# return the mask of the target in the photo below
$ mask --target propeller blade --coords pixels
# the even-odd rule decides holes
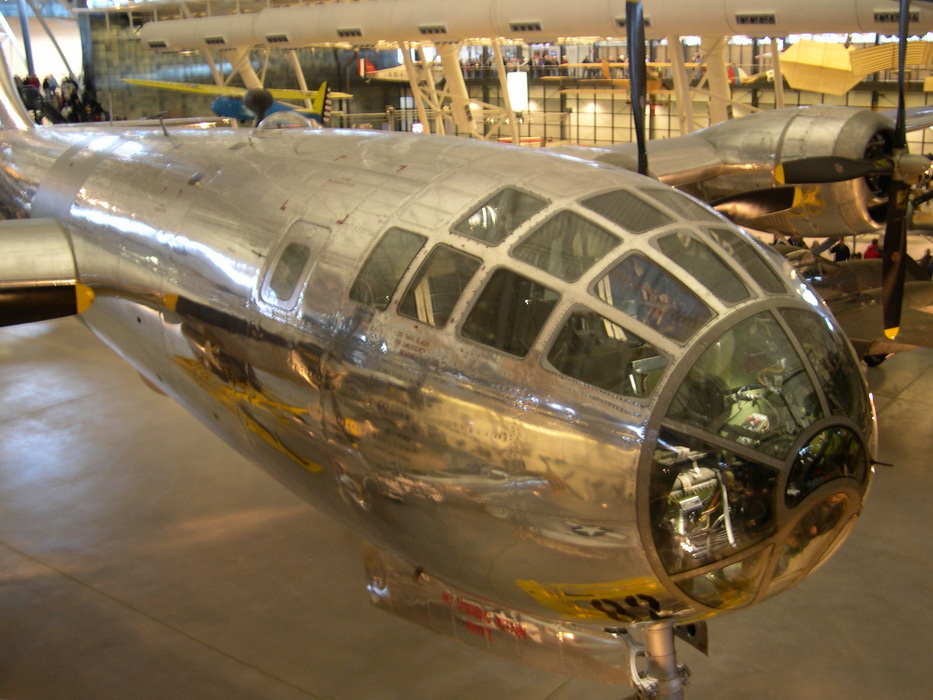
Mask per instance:
[[[907,257],[906,252],[908,211],[910,187],[904,183],[892,180],[889,190],[889,204],[884,241],[882,269],[883,273],[882,288],[883,318],[885,336],[891,340],[895,339],[899,331]]]
[[[629,57],[630,83],[631,97],[638,154],[638,173],[648,175],[647,155],[645,137],[646,77],[645,41],[642,3],[637,0],[626,0],[626,26]]]
[[[841,182],[872,175],[893,173],[894,167],[894,160],[886,158],[874,160],[845,158],[836,156],[816,156],[785,162],[775,168],[774,177],[780,184],[817,184]]]
[[[899,332],[906,266],[907,223],[910,203],[910,185],[893,177],[889,186],[887,219],[883,253],[883,268],[882,294],[884,335],[891,340],[895,339]],[[898,103],[893,149],[896,158],[906,151],[905,102],[905,80],[904,67],[906,59],[906,45],[909,26],[909,12],[910,0],[899,0]]]

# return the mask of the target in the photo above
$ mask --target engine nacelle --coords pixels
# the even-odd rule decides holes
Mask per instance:
[[[719,123],[685,137],[650,141],[647,145],[650,172],[662,180],[712,204],[727,200],[745,205],[730,209],[729,214],[739,224],[764,231],[801,236],[821,236],[862,234],[878,230],[884,221],[886,205],[886,182],[877,176],[830,184],[799,185],[792,192],[788,187],[785,208],[775,212],[771,199],[765,206],[763,192],[781,187],[774,179],[774,170],[778,164],[807,157],[831,155],[860,159],[875,159],[890,155],[894,126],[892,118],[883,113],[848,107],[818,105],[809,107],[764,111],[736,120]],[[631,168],[632,145],[609,148],[594,159]]]

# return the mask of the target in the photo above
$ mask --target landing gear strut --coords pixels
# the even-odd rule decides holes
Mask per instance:
[[[670,621],[658,621],[645,626],[640,626],[645,640],[643,644],[635,640],[627,630],[621,634],[629,649],[632,682],[636,691],[634,698],[638,700],[684,700],[683,688],[690,674],[689,669],[685,666],[677,663],[674,639],[674,623]],[[639,661],[644,661],[647,666],[644,670],[639,669]]]

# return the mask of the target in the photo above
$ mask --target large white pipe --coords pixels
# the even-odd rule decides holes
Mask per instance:
[[[154,49],[181,50],[212,46],[216,48],[263,44],[285,47],[340,44],[363,46],[381,42],[454,42],[480,38],[500,38],[521,40],[529,44],[556,40],[562,37],[624,38],[625,0],[593,0],[582,4],[558,0],[470,0],[361,0],[357,1],[269,8],[253,13],[179,20],[153,21],[141,27],[140,38]],[[897,33],[897,4],[880,0],[822,0],[805,4],[797,0],[704,0],[644,0],[647,38],[661,38],[671,35],[740,35],[770,37],[809,32],[875,32],[889,35]],[[915,4],[912,9],[911,33],[933,32],[933,9]]]

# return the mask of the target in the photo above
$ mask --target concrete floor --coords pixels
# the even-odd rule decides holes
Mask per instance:
[[[369,606],[364,586],[359,542],[223,445],[170,400],[147,389],[133,371],[73,319],[0,330],[0,698],[54,698],[288,698],[369,699],[474,698],[522,700],[618,699],[631,694],[628,688],[577,680],[516,665],[432,634]],[[688,700],[927,698],[933,685],[933,508],[933,468],[925,455],[933,455],[933,349],[901,354],[868,372],[881,418],[881,460],[895,466],[880,468],[862,520],[838,554],[802,585],[760,606],[710,622],[711,654],[707,658],[681,645],[679,657],[693,669]]]

